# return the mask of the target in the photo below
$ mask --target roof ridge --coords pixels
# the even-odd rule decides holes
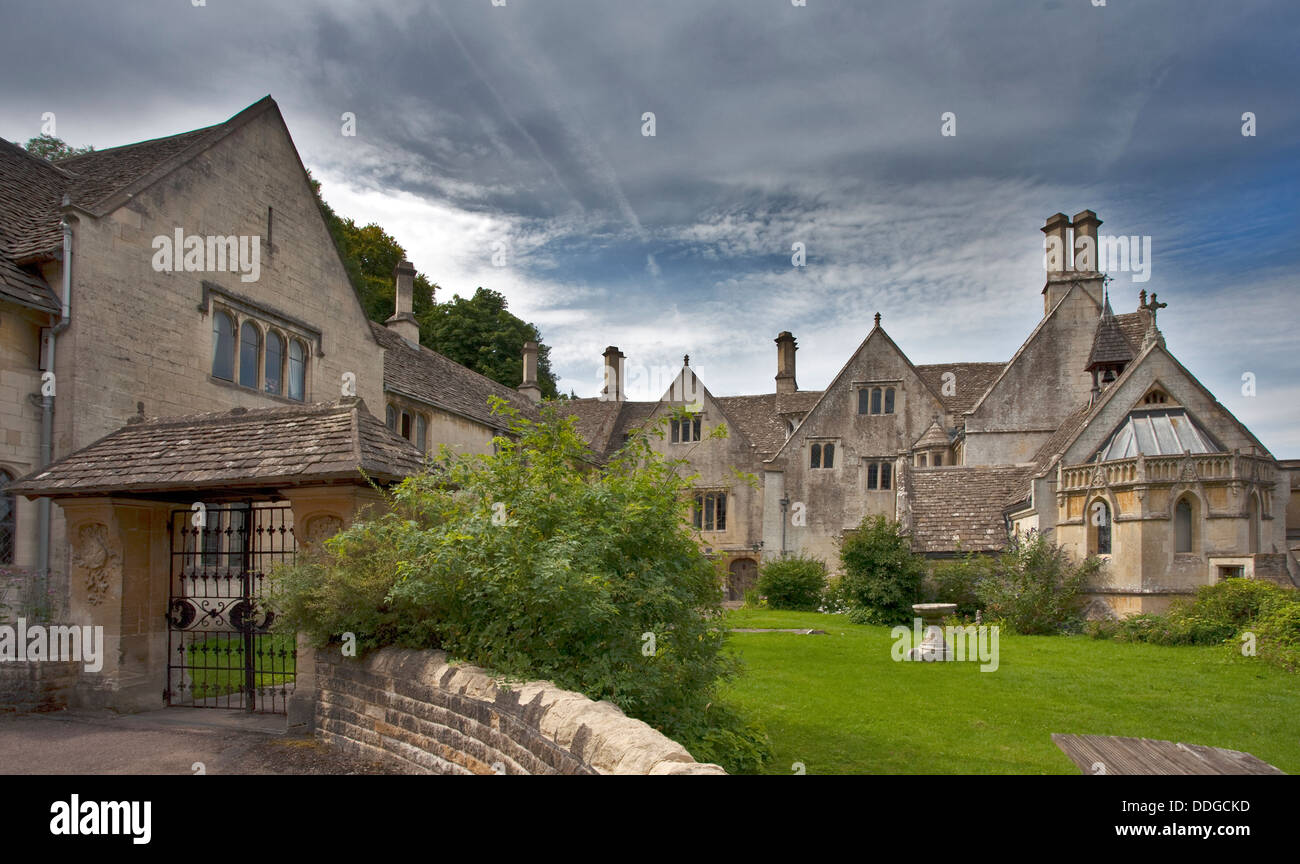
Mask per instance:
[[[50,160],[31,153],[24,147],[6,139],[0,137],[0,143],[7,145],[21,155],[39,165],[44,169],[50,169],[60,174],[65,175],[63,179],[73,180],[80,176],[71,172]],[[67,157],[70,159],[75,157]]]

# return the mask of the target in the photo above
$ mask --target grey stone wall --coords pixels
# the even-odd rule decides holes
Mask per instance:
[[[83,665],[80,661],[61,662],[13,662],[0,664],[0,711],[37,712],[62,710],[68,706],[69,698],[78,681]]]
[[[344,658],[335,650],[314,650],[299,640],[297,685],[290,706],[290,725],[313,730],[320,739],[367,759],[379,759],[417,773],[462,774],[726,774],[718,765],[697,763],[684,748],[641,721],[627,717],[617,706],[537,681],[508,685],[475,666],[450,664],[445,652],[387,648],[363,658]]]

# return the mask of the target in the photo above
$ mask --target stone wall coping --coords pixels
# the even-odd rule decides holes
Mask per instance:
[[[497,712],[508,713],[600,774],[641,775],[725,775],[725,771],[716,764],[697,762],[685,748],[643,721],[628,717],[619,707],[607,701],[595,701],[582,694],[564,690],[547,681],[514,681],[471,664],[452,662],[444,651],[386,647],[360,658],[344,658],[337,648],[318,649],[316,663],[360,666],[362,671],[390,686],[393,680],[402,679],[480,702]]]

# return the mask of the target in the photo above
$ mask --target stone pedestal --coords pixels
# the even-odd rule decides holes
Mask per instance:
[[[953,648],[944,639],[943,620],[956,612],[956,604],[932,603],[929,604],[916,604],[912,606],[913,611],[922,622],[924,637],[920,645],[910,651],[907,656],[908,660],[919,660],[929,662],[954,660]]]

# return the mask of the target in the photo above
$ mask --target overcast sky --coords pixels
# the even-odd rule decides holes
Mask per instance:
[[[1008,360],[1042,316],[1042,221],[1052,213],[1094,209],[1103,233],[1151,237],[1149,282],[1118,271],[1110,288],[1117,312],[1132,311],[1144,286],[1170,305],[1158,315],[1170,349],[1281,458],[1300,457],[1300,241],[1299,7],[1294,2],[1081,0],[852,2],[769,0],[504,0],[268,4],[219,0],[88,4],[46,1],[8,10],[0,42],[0,137],[21,142],[38,133],[43,112],[55,112],[59,137],[101,149],[218,123],[269,93],[281,107],[302,157],[338,213],[385,226],[447,298],[484,286],[504,292],[514,313],[540,326],[563,390],[596,395],[603,347],[613,343],[627,353],[634,398],[657,398],[685,353],[715,395],[772,392],[776,333],[790,329],[799,340],[798,381],[803,389],[824,388],[871,328],[873,312],[914,363]],[[806,266],[791,265],[793,243],[805,244]],[[355,136],[343,135],[343,113],[356,114]],[[956,135],[942,135],[943,113],[954,114]],[[1244,113],[1255,115],[1256,135],[1242,135]],[[1255,375],[1256,396],[1242,395],[1245,373]],[[655,135],[644,135],[644,113],[654,112]]]

